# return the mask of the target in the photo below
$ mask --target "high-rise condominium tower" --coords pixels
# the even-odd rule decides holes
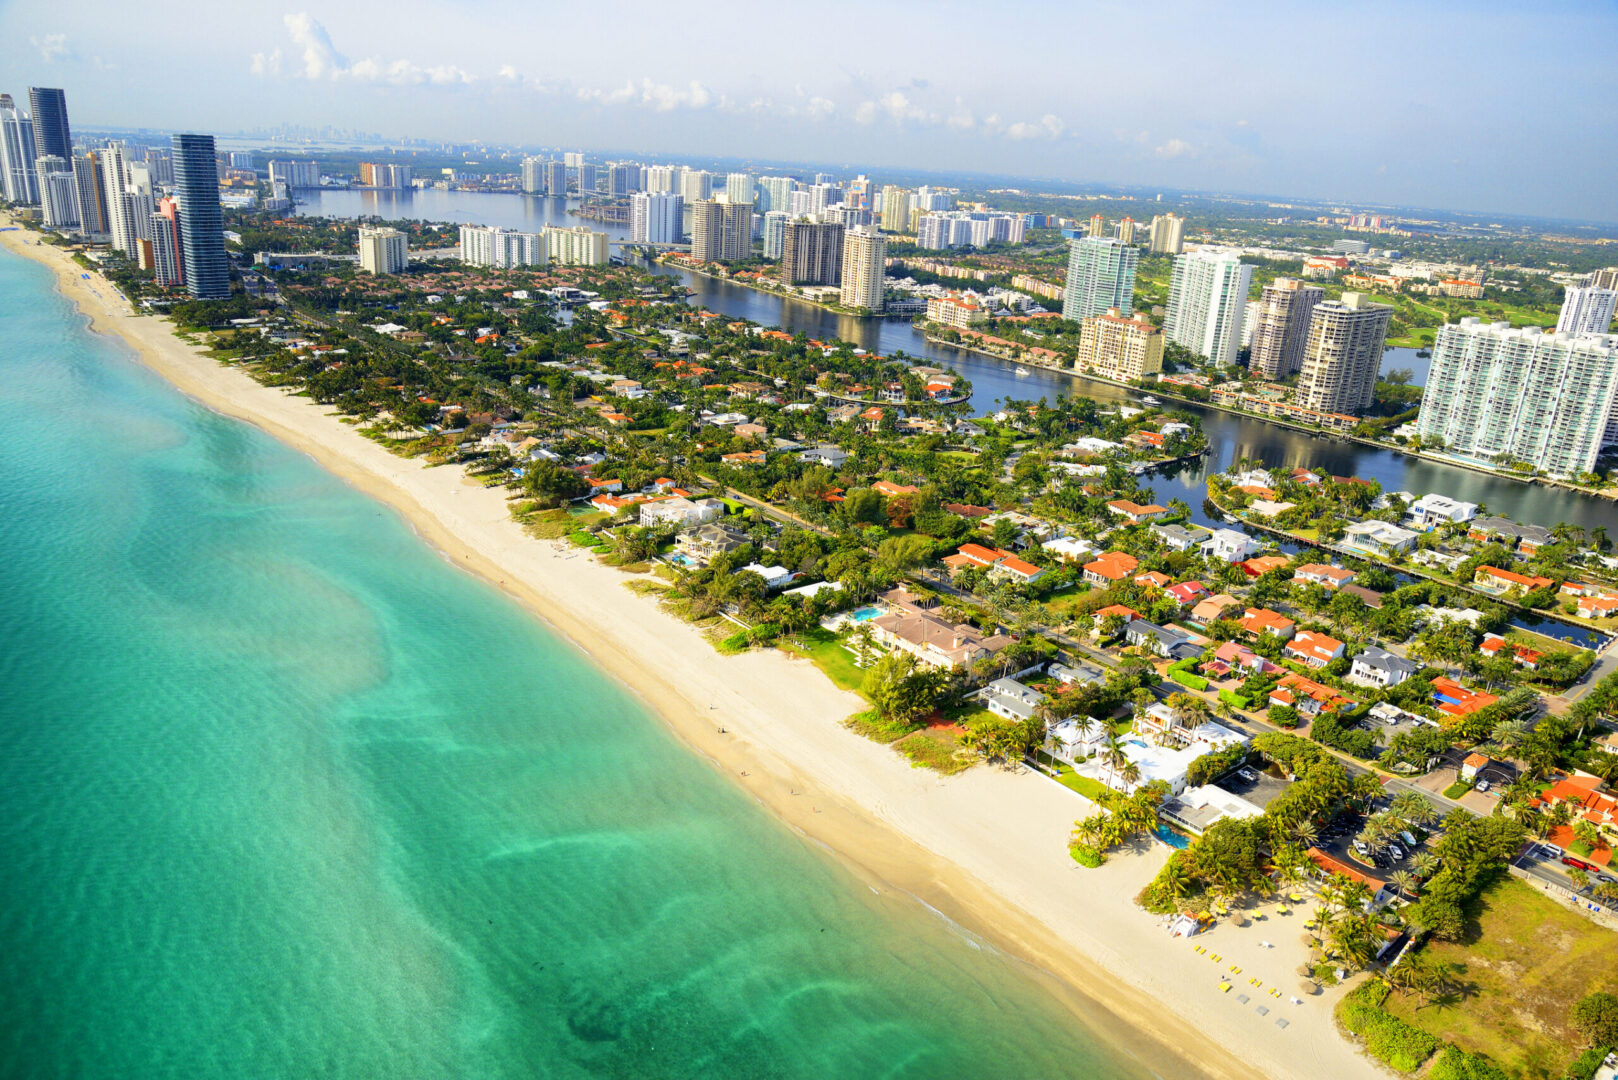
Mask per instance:
[[[359,264],[363,270],[375,275],[400,274],[408,265],[408,239],[405,233],[395,228],[361,226],[359,230],[358,243]]]
[[[1470,317],[1440,328],[1433,346],[1431,365],[1416,426],[1423,441],[1484,462],[1519,461],[1564,477],[1590,471],[1600,450],[1618,393],[1618,335],[1547,334],[1536,328],[1513,328],[1507,323],[1484,324]]]
[[[744,204],[752,205],[755,199],[755,177],[749,173],[729,173],[726,179],[725,192],[727,200],[734,204]]]
[[[1174,263],[1164,324],[1167,339],[1221,366],[1233,365],[1237,360],[1252,271],[1252,266],[1241,263],[1237,253],[1205,248],[1178,256]]]
[[[799,221],[788,223],[785,230],[779,277],[783,283],[791,285],[832,285],[841,283],[844,234],[844,227],[839,224]]]
[[[1106,227],[1106,222],[1105,218],[1102,214],[1098,213],[1090,217],[1087,236],[1090,238],[1101,238],[1105,235]]]
[[[33,123],[30,117],[18,110],[10,94],[0,94],[0,191],[10,203],[31,205],[40,201],[36,162],[37,156]]]
[[[1389,305],[1371,303],[1363,294],[1348,291],[1339,300],[1321,301],[1313,309],[1299,380],[1298,400],[1304,407],[1325,412],[1359,415],[1371,402],[1394,308]]]
[[[31,87],[29,91],[30,109],[32,114],[35,145],[34,157],[58,156],[66,160],[72,160],[72,138],[69,125],[64,91],[54,88]]]
[[[1618,300],[1618,292],[1611,288],[1601,288],[1592,286],[1578,287],[1567,288],[1556,328],[1557,333],[1582,333],[1605,334],[1610,330]]]
[[[841,302],[844,307],[876,313],[883,311],[885,304],[885,274],[886,240],[876,228],[868,226],[862,226],[848,230],[845,235],[843,256]]]
[[[780,259],[783,253],[786,228],[791,216],[784,211],[771,210],[763,215],[762,244],[764,257],[768,259]]]
[[[913,193],[910,189],[889,185],[883,189],[880,222],[882,229],[889,232],[902,233],[909,231],[910,211]]]
[[[1150,227],[1149,240],[1149,249],[1152,253],[1165,254],[1180,254],[1183,247],[1183,218],[1171,213],[1153,217]]]
[[[172,137],[172,150],[183,253],[185,285],[193,297],[204,299],[226,299],[230,296],[229,263],[225,252],[214,140],[211,135],[177,134]]]
[[[99,156],[93,151],[73,160],[74,172],[78,190],[81,219],[81,231],[88,237],[106,236],[109,232],[108,212]]]
[[[1251,328],[1251,370],[1268,380],[1278,380],[1301,369],[1313,309],[1324,297],[1324,289],[1282,276],[1264,287]]]
[[[1076,322],[1088,316],[1100,314],[1114,308],[1127,312],[1133,311],[1133,290],[1139,254],[1138,249],[1109,237],[1090,236],[1070,241],[1070,253],[1062,314],[1064,319]]]
[[[682,235],[682,200],[680,195],[666,192],[659,193],[637,192],[630,197],[631,219],[630,239],[639,243],[672,244],[679,243]]]
[[[76,182],[71,162],[58,157],[50,156],[37,160],[37,177],[44,225],[51,228],[79,230],[81,225]]]

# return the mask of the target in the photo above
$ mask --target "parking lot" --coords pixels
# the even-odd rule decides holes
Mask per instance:
[[[1264,809],[1289,786],[1289,782],[1253,764],[1235,771],[1218,780],[1215,785]]]
[[[1412,844],[1400,839],[1379,850],[1367,850],[1371,861],[1369,866],[1355,850],[1355,840],[1366,821],[1362,815],[1344,812],[1340,814],[1321,830],[1315,846],[1335,858],[1358,868],[1369,876],[1385,881],[1397,870],[1409,868],[1410,860],[1426,846],[1425,842]]]

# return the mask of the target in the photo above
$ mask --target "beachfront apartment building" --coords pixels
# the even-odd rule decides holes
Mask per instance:
[[[1178,255],[1174,263],[1164,321],[1164,333],[1167,339],[1218,365],[1231,366],[1237,362],[1253,268],[1241,262],[1237,252],[1210,248]]]
[[[1164,335],[1153,326],[1144,312],[1125,319],[1120,308],[1112,307],[1104,314],[1088,316],[1082,320],[1080,343],[1074,366],[1079,371],[1121,381],[1138,380],[1162,371]]]
[[[1075,322],[1113,310],[1120,312],[1133,312],[1133,291],[1139,255],[1139,249],[1112,238],[1094,235],[1071,241],[1062,313],[1064,319]]]
[[[1439,328],[1416,430],[1424,443],[1482,463],[1521,462],[1556,476],[1570,476],[1590,471],[1604,443],[1612,440],[1609,431],[1618,394],[1618,335],[1546,333],[1537,328],[1514,328],[1504,322],[1488,324],[1472,317]]]
[[[1371,303],[1362,293],[1347,292],[1339,299],[1317,303],[1312,309],[1298,386],[1297,401],[1304,408],[1330,413],[1358,415],[1370,405],[1394,308],[1388,305]]]

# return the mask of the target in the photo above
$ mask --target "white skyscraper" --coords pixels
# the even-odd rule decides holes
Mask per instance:
[[[110,244],[113,249],[131,255],[135,254],[135,242],[140,236],[132,216],[133,208],[124,197],[127,192],[127,172],[123,146],[110,145],[99,152],[103,186],[107,203]]]
[[[846,231],[844,236],[840,301],[843,307],[877,313],[885,308],[885,271],[886,239],[875,227],[863,226]]]
[[[544,265],[547,261],[548,251],[544,236],[539,233],[512,231],[496,227],[482,227],[463,225],[460,229],[461,260],[470,265],[503,268]]]
[[[1618,335],[1547,334],[1536,328],[1513,328],[1507,323],[1484,324],[1472,317],[1441,327],[1433,345],[1431,365],[1416,425],[1422,441],[1483,462],[1519,461],[1556,475],[1569,476],[1590,471],[1602,446],[1618,394]]]
[[[36,172],[44,223],[47,227],[78,230],[82,220],[79,208],[77,184],[71,163],[59,157],[49,156],[36,160]]]
[[[649,166],[646,170],[645,190],[650,193],[679,192],[675,166]]]
[[[1183,218],[1171,213],[1153,217],[1149,231],[1149,250],[1153,253],[1179,254],[1182,250],[1183,242]]]
[[[733,204],[752,204],[755,199],[755,177],[749,173],[729,173],[726,180],[725,192],[727,201]]]
[[[763,215],[763,229],[762,233],[763,249],[763,256],[768,259],[781,259],[783,255],[785,233],[790,216],[786,211],[772,210]]]
[[[1389,305],[1371,303],[1362,293],[1345,292],[1340,299],[1320,302],[1312,308],[1296,398],[1304,407],[1330,413],[1360,415],[1371,402],[1394,309]]]
[[[630,239],[636,243],[675,244],[680,242],[682,234],[682,199],[680,195],[666,192],[660,193],[638,192],[630,197],[631,220]]]
[[[1139,255],[1138,249],[1114,238],[1096,236],[1070,240],[1070,256],[1067,273],[1062,314],[1064,319],[1076,322],[1086,317],[1117,309],[1121,312],[1133,312],[1133,291]]]
[[[272,160],[268,164],[271,183],[282,183],[290,190],[320,188],[320,168],[318,163],[310,161],[294,161]],[[163,182],[162,177],[154,173],[152,177],[154,182]],[[167,172],[172,183],[172,165]]]
[[[1580,287],[1567,287],[1556,329],[1557,333],[1590,334],[1606,334],[1610,330],[1618,300],[1618,291],[1590,286]]]
[[[408,267],[408,237],[403,231],[390,227],[374,227],[361,226],[359,230],[358,245],[360,268],[370,273],[378,275],[399,273]]]
[[[712,195],[712,175],[702,170],[687,170],[683,176],[680,192],[684,201],[687,206],[710,199]]]
[[[1236,252],[1204,248],[1197,251],[1179,255],[1174,263],[1164,324],[1167,339],[1221,366],[1233,366],[1238,356],[1253,267],[1242,263]]]
[[[520,175],[521,188],[524,193],[542,195],[546,193],[546,176],[545,167],[548,163],[545,159],[534,157],[527,157],[521,162]]]
[[[758,185],[761,196],[758,207],[761,212],[779,211],[786,212],[790,210],[790,197],[796,186],[796,181],[790,177],[772,177],[762,177]]]
[[[36,158],[36,144],[32,119],[17,109],[10,94],[0,94],[0,191],[8,201],[17,204],[34,204],[40,201],[35,162]]]

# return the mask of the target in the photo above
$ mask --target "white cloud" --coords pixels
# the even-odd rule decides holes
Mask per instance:
[[[307,12],[286,14],[283,21],[294,43],[301,51],[304,77],[311,80],[317,80],[328,77],[336,78],[344,72],[347,62],[336,50],[326,29]]]
[[[48,63],[73,57],[73,50],[68,46],[66,34],[61,33],[54,33],[41,36],[30,36],[29,41],[30,46],[37,50],[41,58]]]
[[[815,119],[825,119],[835,114],[837,107],[835,102],[825,97],[814,96],[803,109],[807,115]]]
[[[1014,140],[1045,139],[1054,139],[1060,137],[1065,129],[1065,123],[1053,114],[1046,114],[1037,122],[1018,122],[1011,125],[1006,131],[1006,135]]]
[[[678,109],[704,109],[716,104],[710,91],[700,82],[692,80],[683,88],[655,82],[648,78],[643,78],[638,86],[630,79],[621,87],[608,91],[580,87],[575,93],[579,100],[609,105],[637,105],[647,107],[659,112],[668,112]],[[729,99],[721,97],[716,105],[721,108],[729,107]]]
[[[262,76],[276,76],[280,75],[281,50],[277,48],[268,54],[261,52],[255,53],[252,59],[251,66],[252,74]]]
[[[1188,143],[1178,138],[1170,138],[1168,141],[1156,147],[1153,152],[1159,159],[1171,159],[1194,154],[1194,148]]]

